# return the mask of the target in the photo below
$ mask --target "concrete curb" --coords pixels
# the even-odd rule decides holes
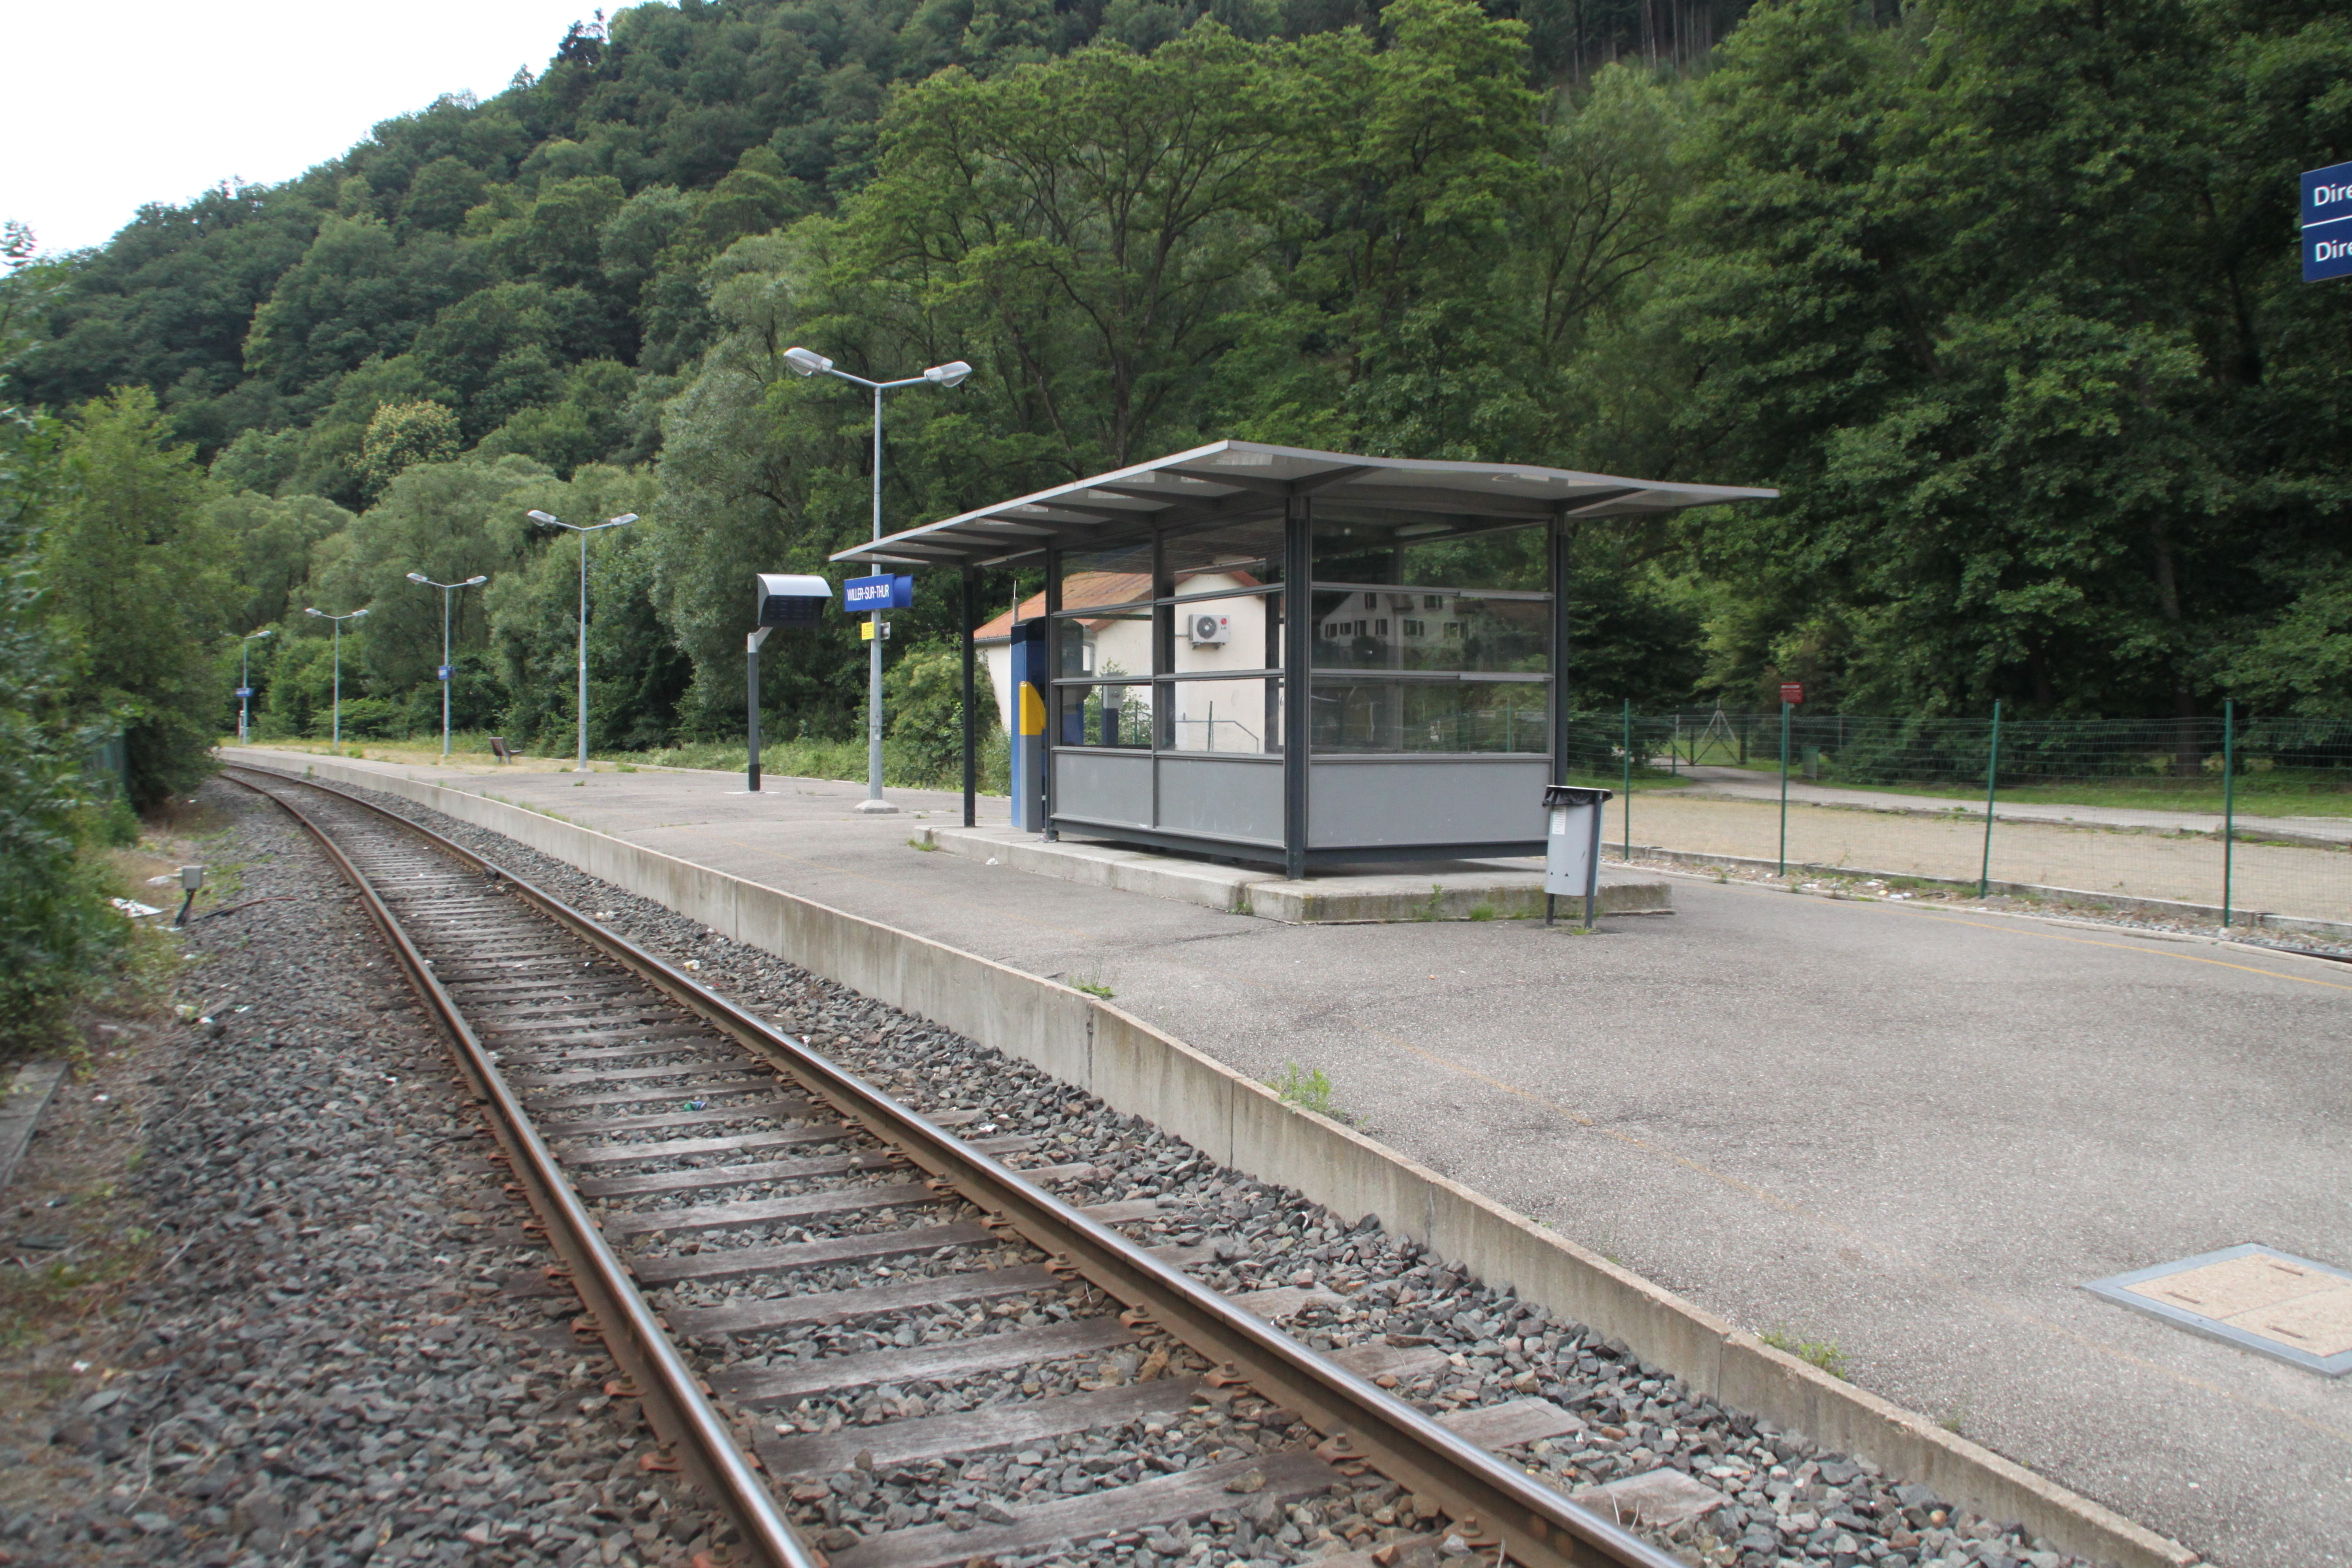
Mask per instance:
[[[39,1060],[21,1064],[4,1099],[0,1099],[0,1190],[5,1188],[28,1149],[42,1115],[68,1071],[68,1064],[61,1060]]]
[[[1992,879],[1983,885],[1989,895],[2055,900],[2113,911],[2220,922],[2221,906]],[[1896,872],[1811,862],[1789,862],[1787,874],[1920,883],[1975,891],[1980,885],[1977,879],[1939,877],[1913,872]],[[2352,941],[2352,924],[2237,908],[2230,911],[2233,925],[2318,936],[2337,941]],[[1635,844],[1634,856],[1680,865],[1764,870],[1779,874],[1779,863],[1758,858],[1669,849]]]
[[[387,792],[504,835],[822,976],[1019,1057],[1193,1143],[1216,1160],[1261,1180],[1285,1184],[1349,1219],[1370,1213],[1492,1284],[1511,1288],[1627,1347],[1704,1394],[1837,1451],[1856,1455],[1992,1519],[2018,1522],[2067,1552],[2132,1568],[2186,1568],[2198,1554],[1933,1423],[1769,1346],[1710,1313],[1343,1125],[1285,1104],[1267,1088],[1106,1002],[982,957],[488,796],[321,758],[291,767],[286,756],[221,748],[224,758]]]

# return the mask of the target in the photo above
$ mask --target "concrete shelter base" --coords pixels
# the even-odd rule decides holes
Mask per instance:
[[[921,840],[933,849],[1062,880],[1104,886],[1292,924],[1529,918],[1544,914],[1542,875],[1529,861],[1450,861],[1402,870],[1392,866],[1344,868],[1294,882],[1277,872],[1069,837],[1049,842],[1019,828],[987,827],[926,827]],[[1604,867],[1597,910],[1603,915],[1671,914],[1671,889],[1662,881]],[[1560,917],[1581,919],[1581,904],[1563,899]]]

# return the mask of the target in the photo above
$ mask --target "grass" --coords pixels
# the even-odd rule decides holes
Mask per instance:
[[[1834,1342],[1806,1340],[1793,1334],[1784,1327],[1760,1332],[1757,1336],[1762,1343],[1796,1357],[1841,1380],[1847,1377],[1845,1355]]]
[[[1284,1102],[1323,1116],[1344,1122],[1353,1120],[1332,1100],[1333,1084],[1321,1068],[1303,1069],[1294,1062],[1285,1064],[1281,1072],[1265,1082]]]

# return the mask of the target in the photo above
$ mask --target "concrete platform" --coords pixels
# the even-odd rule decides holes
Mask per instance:
[[[1105,887],[1293,924],[1315,924],[1540,918],[1544,911],[1540,863],[1531,861],[1452,861],[1405,867],[1389,865],[1334,869],[1297,882],[1274,872],[1143,850],[1106,842],[1066,838],[1051,843],[1011,826],[952,827],[922,828],[918,839],[935,850],[1060,880]],[[1609,915],[1672,913],[1671,889],[1664,880],[1604,867],[1597,912]],[[1581,909],[1562,903],[1561,916],[1581,918]]]

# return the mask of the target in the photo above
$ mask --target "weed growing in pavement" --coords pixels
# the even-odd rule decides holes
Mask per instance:
[[[1332,1119],[1353,1124],[1353,1118],[1336,1106],[1332,1099],[1332,1082],[1321,1068],[1303,1069],[1296,1063],[1286,1063],[1282,1071],[1266,1082],[1284,1102]]]
[[[1759,1341],[1796,1357],[1841,1380],[1846,1378],[1846,1362],[1843,1353],[1834,1342],[1804,1340],[1793,1335],[1783,1327],[1758,1333]]]
[[[908,847],[923,852],[938,852],[939,846],[935,844],[911,837],[907,842]]]
[[[1475,922],[1490,921],[1496,919],[1499,913],[1491,904],[1480,904],[1472,908],[1468,913],[1466,919]]]
[[[1964,1430],[1969,1414],[1969,1407],[1965,1401],[1961,1401],[1946,1410],[1939,1418],[1939,1424],[1943,1429],[1956,1435],[1964,1435]]]

